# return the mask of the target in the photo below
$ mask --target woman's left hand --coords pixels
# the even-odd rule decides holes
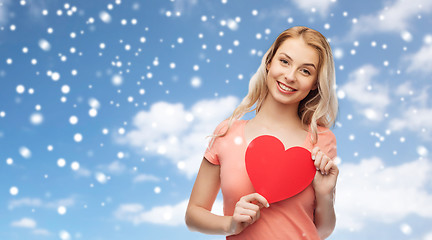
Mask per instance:
[[[313,182],[313,186],[316,194],[325,195],[333,194],[335,189],[337,179],[339,172],[338,168],[334,161],[328,157],[325,153],[321,151],[319,147],[315,147],[311,152],[315,167],[317,168],[317,172],[314,178]]]

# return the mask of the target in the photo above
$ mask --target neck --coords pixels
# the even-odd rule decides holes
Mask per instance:
[[[256,115],[254,119],[265,126],[271,128],[304,128],[303,124],[300,119],[298,115],[298,107],[299,103],[293,104],[284,104],[277,101],[272,97],[269,92],[266,97],[261,106],[260,111]]]

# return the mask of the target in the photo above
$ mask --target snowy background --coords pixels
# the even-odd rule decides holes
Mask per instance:
[[[210,134],[219,123],[230,114],[247,92],[249,79],[258,67],[262,56],[280,32],[295,25],[305,25],[320,31],[330,40],[335,58],[340,112],[334,131],[337,138],[340,167],[336,204],[337,227],[330,239],[409,239],[432,240],[432,163],[430,159],[432,128],[431,74],[432,68],[432,0],[353,1],[341,0],[246,1],[234,0],[201,1],[195,0],[114,0],[108,1],[0,0],[0,239],[225,239],[221,236],[208,236],[187,231],[183,218],[190,192]],[[221,198],[215,203],[215,212],[221,212]]]

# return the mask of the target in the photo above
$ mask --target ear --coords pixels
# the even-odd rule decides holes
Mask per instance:
[[[266,64],[266,70],[268,73],[270,66],[271,62],[270,62]]]
[[[317,79],[314,84],[311,90],[316,90],[318,87],[319,82],[318,79]]]

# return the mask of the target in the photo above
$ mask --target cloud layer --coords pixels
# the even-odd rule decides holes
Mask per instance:
[[[204,137],[212,134],[216,126],[231,114],[239,102],[238,98],[231,96],[213,100],[203,100],[196,103],[189,109],[185,109],[182,103],[176,103],[158,102],[153,104],[149,111],[142,111],[137,113],[133,119],[133,128],[123,136],[118,136],[117,142],[121,144],[127,144],[137,149],[140,153],[164,156],[190,177],[197,173],[201,161],[209,140]]]
[[[21,228],[25,228],[30,229],[32,230],[32,234],[35,235],[50,236],[51,234],[48,230],[40,228],[37,228],[37,223],[34,219],[26,217],[24,217],[19,220],[15,221],[14,220],[11,224],[12,227]]]
[[[74,206],[76,201],[75,197],[70,197],[68,198],[61,199],[54,201],[44,201],[39,198],[27,198],[15,199],[10,201],[8,207],[11,211],[12,210],[19,207],[38,207],[52,209],[56,209],[60,206],[71,207],[69,206]]]
[[[370,120],[379,121],[384,118],[384,112],[386,108],[391,102],[389,97],[388,88],[384,85],[376,83],[374,80],[379,74],[379,70],[374,66],[367,64],[350,73],[347,83],[346,83],[339,88],[349,100],[353,101],[358,112]]]
[[[432,10],[432,2],[428,0],[414,0],[410,1],[402,0],[397,0],[392,4],[373,14],[360,16],[357,23],[353,25],[352,29],[348,35],[350,39],[354,39],[360,35],[368,35],[380,32],[393,32],[400,33],[411,28],[412,23],[420,14],[429,14]]]
[[[419,72],[425,74],[431,74],[432,72],[432,43],[427,43],[423,45],[421,49],[415,53],[407,57],[405,62],[409,64],[407,68],[408,73],[415,73]]]
[[[432,219],[432,195],[426,191],[432,179],[429,173],[432,169],[432,162],[426,159],[420,159],[393,166],[385,166],[383,160],[377,157],[372,157],[367,159],[363,159],[358,163],[344,163],[340,165],[340,175],[338,181],[336,197],[337,230],[359,231],[372,222],[383,223],[394,223],[412,214],[425,218]],[[126,221],[136,225],[147,223],[170,226],[184,225],[184,216],[188,202],[188,198],[173,205],[161,205],[146,209],[142,204],[134,203],[128,203],[122,204],[114,211],[114,215],[117,220]],[[222,200],[217,199],[212,210],[213,214],[223,215],[223,204]]]
[[[432,168],[432,164],[429,160],[421,159],[394,166],[385,166],[384,161],[377,157],[361,160],[358,164],[352,163],[345,163],[340,166],[340,175],[338,181],[336,201],[337,223],[337,229],[343,229],[353,231],[361,230],[367,223],[374,222],[390,223],[398,221],[411,214],[414,214],[426,218],[432,219],[432,195],[426,191],[432,179],[430,175]]]
[[[301,9],[306,12],[309,12],[313,10],[311,9],[314,9],[319,12],[322,16],[325,16],[330,8],[332,3],[336,1],[334,0],[296,0],[292,1],[297,5],[297,7]]]
[[[23,218],[17,221],[13,221],[11,224],[11,226],[15,227],[28,228],[35,228],[37,224],[36,225],[36,221],[30,218]]]
[[[184,225],[185,223],[184,219],[188,202],[188,198],[174,205],[168,205],[156,206],[148,210],[145,210],[143,205],[134,203],[130,204],[121,204],[118,208],[114,213],[116,219],[133,223],[134,225],[138,225],[144,223],[148,223],[171,226],[175,226]],[[221,200],[216,200],[213,206],[212,213],[219,215],[223,215],[223,204]]]

